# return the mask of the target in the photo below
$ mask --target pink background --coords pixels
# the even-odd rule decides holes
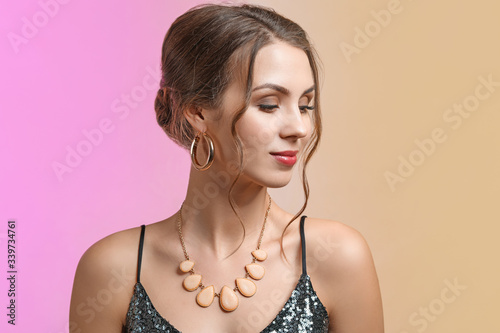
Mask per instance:
[[[159,80],[159,64],[162,40],[173,18],[201,1],[149,1],[145,3],[134,1],[69,1],[64,4],[50,0],[32,1],[1,4],[1,62],[2,84],[0,103],[1,162],[0,244],[0,332],[67,332],[69,302],[74,273],[79,257],[92,243],[115,231],[159,220],[178,209],[186,186],[189,167],[189,155],[170,141],[155,121],[153,103]],[[5,277],[7,222],[10,218],[16,220],[17,254],[17,315],[15,328],[6,324],[7,286]],[[81,160],[72,160],[72,167],[58,176],[54,169],[54,163],[65,164],[70,150],[80,152]],[[108,133],[98,134],[95,129],[104,124]],[[23,40],[22,44],[10,43],[14,35]],[[84,133],[94,133],[92,144]],[[35,29],[22,28],[29,25],[34,23]],[[41,4],[50,4],[45,10]]]

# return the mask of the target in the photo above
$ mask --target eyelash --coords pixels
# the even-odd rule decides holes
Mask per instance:
[[[315,109],[314,106],[300,106],[302,107],[298,107],[303,111],[306,110],[306,112],[309,111],[311,111]]]
[[[278,105],[277,105],[262,104],[258,105],[261,110],[267,111],[271,111],[279,107],[278,106]],[[303,113],[307,113],[307,111],[309,111],[314,110],[314,106],[300,106],[299,108]]]

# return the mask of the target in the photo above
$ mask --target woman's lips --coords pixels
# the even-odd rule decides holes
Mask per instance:
[[[297,159],[296,155],[298,151],[283,151],[281,152],[276,152],[270,153],[276,160],[283,164],[288,166],[292,166],[296,163]]]

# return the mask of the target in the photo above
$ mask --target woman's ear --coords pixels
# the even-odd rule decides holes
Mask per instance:
[[[203,114],[204,109],[200,107],[199,107],[191,106],[193,107],[189,107],[184,110],[184,115],[193,128],[200,132],[204,132],[207,130],[207,126],[205,118]]]

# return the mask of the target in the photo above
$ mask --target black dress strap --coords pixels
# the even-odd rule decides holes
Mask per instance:
[[[304,215],[301,217],[300,224],[300,235],[301,239],[302,255],[302,273],[303,275],[307,275],[306,262],[306,242],[304,232],[304,224],[305,218],[307,218],[308,217]]]
[[[140,282],[141,265],[142,261],[142,257],[144,240],[145,229],[145,225],[141,225],[141,230],[140,239],[138,256],[137,273],[137,282]]]

